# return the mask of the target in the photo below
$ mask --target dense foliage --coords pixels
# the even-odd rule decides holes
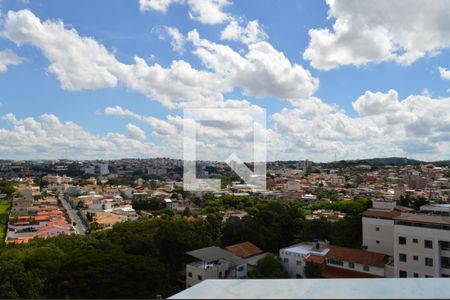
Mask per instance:
[[[206,218],[190,212],[170,216],[164,212],[154,218],[143,218],[139,220],[115,225],[112,230],[103,231],[84,236],[61,236],[45,240],[36,239],[24,245],[14,245],[0,246],[0,298],[151,298],[159,294],[165,297],[177,292],[184,287],[182,280],[184,264],[193,260],[185,253],[191,250],[213,245],[225,246],[245,241],[250,241],[266,251],[277,254],[280,248],[302,241],[318,238],[330,240],[334,244],[346,246],[359,246],[361,235],[361,221],[359,213],[367,207],[367,201],[345,201],[350,204],[342,204],[338,201],[334,204],[348,211],[348,216],[341,221],[331,222],[324,219],[316,220],[304,220],[304,212],[306,208],[294,201],[258,199],[253,197],[241,198],[230,196],[215,199],[207,196],[201,199],[200,213],[206,213]],[[253,276],[259,278],[281,278],[285,276],[280,264],[274,257],[268,256],[258,264]],[[228,209],[243,209],[249,214],[241,219],[234,217],[224,220],[223,212]]]
[[[289,278],[288,273],[284,271],[283,267],[281,263],[277,258],[270,254],[268,254],[258,261],[256,266],[250,276],[251,278],[264,279],[274,279]]]

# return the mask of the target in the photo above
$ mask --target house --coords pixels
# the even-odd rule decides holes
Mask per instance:
[[[259,260],[266,256],[268,254],[250,242],[246,241],[248,242],[244,242],[232,245],[226,247],[226,250],[230,251],[235,255],[240,257],[246,261],[247,265],[247,270],[249,273],[253,271],[257,264]]]
[[[381,278],[385,277],[385,266],[387,262],[387,256],[383,254],[357,249],[335,246],[331,246],[330,249],[326,255],[326,264],[322,272],[322,277],[327,278]]]
[[[327,278],[381,278],[385,277],[386,273],[385,269],[388,262],[388,256],[383,254],[371,252],[363,250],[329,245],[328,241],[314,240],[314,242],[306,242],[291,246],[280,250],[280,256],[284,270],[288,273],[291,278],[302,278],[306,277],[305,270],[306,263],[315,263],[322,266],[322,277]]]
[[[186,285],[188,288],[206,279],[238,279],[247,276],[247,265],[245,260],[229,251],[220,248],[216,246],[212,246],[192,251],[186,253],[198,260],[186,265]]]

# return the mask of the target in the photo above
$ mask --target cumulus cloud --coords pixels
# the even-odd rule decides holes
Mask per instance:
[[[72,90],[107,88],[115,87],[120,81],[129,88],[158,101],[168,107],[175,108],[178,102],[192,102],[205,103],[223,100],[221,92],[228,91],[232,88],[224,85],[220,77],[210,72],[198,71],[185,61],[173,61],[169,68],[165,68],[158,64],[148,65],[143,58],[135,56],[135,64],[125,64],[120,62],[107,49],[92,38],[80,36],[75,29],[66,29],[62,21],[46,21],[42,22],[30,10],[22,10],[17,12],[9,11],[5,19],[3,35],[19,45],[30,44],[40,49],[51,63],[49,71],[55,74],[60,82],[63,89]]]
[[[195,48],[194,52],[201,60],[204,65],[215,72],[222,75],[227,78],[232,86],[242,87],[245,95],[250,96],[262,97],[271,96],[289,100],[295,103],[298,99],[310,97],[318,88],[319,84],[319,80],[311,75],[309,71],[297,64],[293,64],[287,59],[283,53],[276,50],[273,46],[266,42],[260,42],[248,45],[248,51],[243,57],[238,53],[228,46],[215,43],[205,39],[202,39],[196,30],[188,32],[188,40],[192,42]]]
[[[0,73],[6,72],[8,68],[9,65],[18,65],[22,63],[23,59],[16,54],[11,50],[9,49],[5,49],[7,50],[0,51]]]
[[[221,39],[224,40],[239,41],[245,44],[251,44],[266,40],[268,36],[264,31],[259,24],[257,20],[249,21],[246,27],[241,27],[237,20],[232,20],[227,26],[221,33]]]
[[[97,136],[85,130],[74,122],[62,122],[57,116],[50,114],[45,114],[36,119],[30,117],[23,119],[17,119],[14,114],[8,113],[1,118],[11,126],[11,128],[0,128],[0,150],[4,158],[15,159],[44,158],[49,159],[64,158],[85,159],[106,158],[141,157],[153,157],[163,153],[159,148],[152,144],[140,141],[118,133],[108,133],[102,136]]]
[[[446,80],[450,80],[450,70],[447,69],[443,67],[439,67],[438,69],[439,69],[441,79]]]
[[[326,0],[329,7],[328,18],[335,20],[332,28],[313,29],[309,30],[310,42],[303,55],[304,59],[311,61],[311,65],[315,68],[323,70],[329,70],[344,65],[362,65],[372,62],[377,63],[385,61],[395,61],[401,64],[408,65],[420,58],[450,46],[450,2],[445,0],[435,0],[432,6],[427,0],[401,0],[397,1],[381,0]]]
[[[165,118],[161,119],[151,116],[144,116],[118,106],[105,108],[105,114],[132,118],[152,127],[152,137],[159,141],[172,152],[182,153],[183,132],[184,128],[194,128],[196,132],[196,140],[192,142],[197,144],[197,157],[203,159],[220,160],[224,160],[232,153],[236,153],[240,157],[250,159],[253,152],[254,130],[259,134],[265,136],[273,136],[272,129],[265,129],[264,124],[259,117],[263,117],[265,121],[264,112],[262,108],[244,100],[227,100],[216,106],[214,110],[195,110],[191,112],[199,119],[206,119],[203,121],[194,121],[192,115],[180,116],[169,115]],[[275,136],[269,142],[277,141]],[[252,120],[256,121],[255,125]]]
[[[184,49],[185,39],[184,35],[180,33],[180,32],[177,28],[173,27],[166,27],[166,31],[167,33],[171,39],[171,46],[174,51],[180,53],[180,54],[184,53]]]
[[[242,88],[246,95],[259,97],[274,96],[294,102],[301,98],[309,97],[318,89],[319,81],[300,65],[291,63],[282,52],[277,51],[268,42],[260,42],[249,45],[247,53],[243,56],[226,45],[217,44],[201,38],[196,30],[190,32],[187,39],[194,47],[194,52],[208,70],[197,70],[184,60],[175,60],[166,68],[158,64],[149,65],[144,59],[137,56],[134,57],[134,64],[126,64],[121,62],[102,45],[92,38],[80,36],[76,30],[66,28],[62,21],[42,21],[29,10],[22,10],[17,12],[9,11],[5,20],[3,35],[19,45],[30,44],[40,49],[50,62],[49,71],[57,76],[63,89],[70,90],[109,88],[114,87],[119,83],[152,99],[158,101],[168,108],[187,107],[213,107],[224,100],[223,93],[231,92],[237,88]],[[178,42],[173,45],[178,47]]]
[[[386,93],[368,91],[352,103],[354,108],[360,115],[356,117],[351,117],[338,107],[329,105],[316,98],[305,100],[295,109],[284,109],[272,116],[275,122],[274,131],[284,139],[286,151],[314,159],[325,161],[330,161],[336,152],[338,156],[346,159],[391,156],[411,156],[427,160],[434,159],[446,159],[450,148],[450,137],[448,133],[450,126],[450,98],[436,99],[423,95],[412,95],[400,101],[397,91],[391,90]]]
[[[231,5],[231,1],[227,0],[140,0],[140,10],[143,12],[150,10],[156,11],[164,13],[168,10],[169,6],[174,3],[183,4],[187,4],[189,8],[189,15],[191,19],[198,21],[205,24],[219,24],[231,18],[229,14],[223,11],[224,8]]]
[[[180,2],[182,2],[178,0],[139,0],[140,10],[140,11],[144,12],[150,10],[158,11],[161,12],[165,13],[170,5],[173,3]]]
[[[133,124],[129,123],[125,126],[127,127],[128,136],[131,138],[139,140],[146,140],[146,136],[144,131],[139,127]]]

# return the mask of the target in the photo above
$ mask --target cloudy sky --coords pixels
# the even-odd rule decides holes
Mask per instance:
[[[338,159],[402,156],[427,160],[450,159],[450,1],[444,0],[330,0],[326,1],[268,0],[255,1],[219,0],[0,0],[0,158],[25,159],[62,158],[183,157],[183,127],[191,121],[183,117],[185,109],[212,108],[218,112],[209,118],[216,121],[197,124],[199,159],[225,160],[231,152],[246,156],[250,152],[255,130],[267,138],[268,159],[308,159],[319,161]],[[243,111],[266,115],[266,129],[243,121]]]

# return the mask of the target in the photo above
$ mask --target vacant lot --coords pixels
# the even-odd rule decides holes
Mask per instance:
[[[0,200],[0,243],[1,245],[4,241],[4,238],[6,230],[6,226],[10,209],[10,202],[5,200]]]

